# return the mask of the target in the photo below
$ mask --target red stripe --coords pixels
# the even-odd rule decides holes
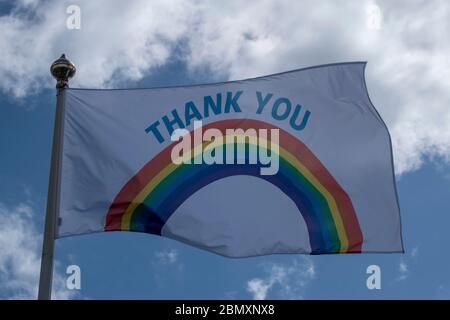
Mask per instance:
[[[305,144],[287,132],[271,124],[256,120],[248,119],[232,119],[215,122],[202,127],[203,132],[209,128],[215,128],[220,130],[225,134],[226,129],[233,129],[240,128],[244,130],[251,129],[279,129],[280,137],[280,146],[295,156],[301,163],[307,167],[320,182],[329,192],[335,200],[342,218],[344,226],[349,242],[348,252],[361,252],[363,238],[355,211],[348,195],[341,187],[316,156],[309,150]],[[121,230],[121,224],[122,216],[131,202],[153,177],[171,163],[171,158],[170,154],[173,146],[176,142],[168,146],[154,158],[150,161],[130,180],[125,185],[116,197],[107,213],[105,231]]]
[[[139,193],[149,182],[152,178],[165,168],[171,161],[171,144],[149,162],[135,175],[127,182],[117,195],[109,209],[106,219],[105,231],[121,230],[121,225],[122,217],[128,207],[133,200]]]
[[[342,188],[321,162],[309,149],[305,144],[289,133],[271,124],[255,120],[246,119],[240,120],[226,120],[204,126],[204,131],[209,127],[213,127],[222,130],[223,133],[225,128],[241,128],[245,130],[251,128],[257,129],[261,128],[268,129],[279,129],[280,135],[280,146],[295,156],[306,167],[310,170],[313,174],[330,193],[335,200],[344,223],[344,227],[349,241],[348,252],[361,252],[363,237],[356,214],[349,196]]]

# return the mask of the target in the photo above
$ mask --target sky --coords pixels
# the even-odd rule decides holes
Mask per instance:
[[[450,256],[447,249],[450,238],[447,227],[450,223],[450,63],[449,57],[450,2],[443,0],[417,1],[236,1],[112,1],[0,0],[0,299],[36,298],[45,210],[55,105],[55,83],[49,72],[50,64],[64,52],[77,65],[77,73],[69,86],[84,88],[131,88],[193,84],[242,79],[327,63],[367,60],[366,79],[371,99],[388,126],[393,141],[394,159],[406,253],[314,256],[294,255],[276,255],[239,259],[224,258],[169,239],[146,234],[122,233],[103,233],[58,239],[56,243],[53,297],[57,299],[450,299]],[[67,265],[80,265],[82,290],[68,290],[65,285]],[[381,267],[381,290],[368,290],[366,268],[374,264]],[[74,4],[81,9],[81,29],[67,28],[67,7]]]

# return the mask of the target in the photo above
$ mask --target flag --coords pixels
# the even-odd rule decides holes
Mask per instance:
[[[227,257],[241,257],[280,253],[326,254],[330,253],[403,252],[400,215],[394,175],[392,149],[388,130],[369,98],[365,82],[365,62],[354,62],[318,66],[246,80],[199,85],[143,89],[65,89],[63,126],[58,196],[58,218],[57,238],[94,232],[125,231],[141,232],[168,237]]]

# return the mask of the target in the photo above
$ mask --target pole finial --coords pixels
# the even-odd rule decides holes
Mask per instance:
[[[63,88],[68,86],[68,80],[74,76],[76,72],[76,68],[74,64],[66,58],[64,52],[60,58],[53,62],[50,69],[52,75],[57,81],[56,88]]]

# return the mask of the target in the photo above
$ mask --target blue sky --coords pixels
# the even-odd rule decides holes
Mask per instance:
[[[267,20],[259,15],[249,22],[250,7],[243,8],[234,16],[234,8],[218,8],[210,3],[198,8],[193,4],[156,2],[149,8],[140,1],[133,2],[125,11],[78,0],[84,18],[81,30],[66,30],[64,2],[46,1],[20,1],[16,4],[0,1],[0,40],[6,44],[0,51],[0,248],[0,298],[29,298],[35,295],[46,199],[55,103],[53,84],[48,71],[51,62],[64,51],[77,65],[79,72],[71,85],[75,87],[143,87],[191,84],[242,78],[337,61],[368,60],[367,81],[372,100],[387,123],[393,136],[398,186],[406,254],[376,254],[323,256],[277,255],[240,259],[228,259],[167,239],[151,235],[127,233],[94,234],[57,240],[54,296],[58,298],[87,299],[228,299],[276,298],[297,299],[450,299],[450,257],[446,249],[450,239],[447,227],[450,223],[450,168],[447,160],[450,155],[449,98],[447,77],[450,66],[441,56],[450,48],[449,40],[440,36],[450,13],[449,3],[431,1],[429,5],[413,1],[405,9],[415,22],[400,16],[399,7],[388,2],[362,1],[360,5],[346,3],[338,7],[327,0],[316,6],[305,0],[300,7],[286,0]],[[82,273],[82,290],[74,292],[64,289],[65,269],[70,264],[80,265]],[[380,265],[382,273],[382,290],[368,290],[366,268],[372,264]],[[294,13],[301,15],[304,7],[310,8],[316,18],[307,17],[300,24],[294,23]],[[369,28],[364,19],[373,19],[372,10],[381,12],[380,26]],[[60,14],[61,32],[55,31],[47,12]],[[173,29],[157,16],[173,14],[177,27]],[[95,38],[89,31],[108,22],[112,24]],[[265,0],[261,5],[261,16],[275,5]],[[316,38],[306,38],[303,30],[318,30]],[[133,26],[137,20],[141,31],[132,41],[127,39],[136,33]],[[338,20],[329,10],[354,19]],[[413,15],[422,4],[424,14],[420,17]],[[359,22],[365,31],[351,32]],[[428,21],[430,25],[426,37],[422,29]],[[211,24],[218,12],[223,13],[222,18]],[[211,33],[214,25],[219,30],[214,39]],[[155,20],[148,26],[145,13]],[[141,12],[141,16],[131,19],[134,12]],[[18,34],[31,42],[20,42]],[[108,66],[114,70],[109,74],[104,70]]]

